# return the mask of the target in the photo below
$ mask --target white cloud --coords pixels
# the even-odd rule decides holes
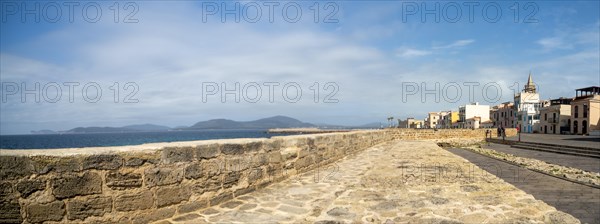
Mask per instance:
[[[600,42],[600,37],[599,26],[597,23],[588,26],[576,27],[565,29],[557,30],[553,36],[542,38],[535,42],[541,46],[544,53],[551,51],[558,50],[568,50],[575,49],[580,47],[587,48],[594,48],[598,49]]]
[[[572,45],[564,42],[563,38],[561,37],[551,37],[549,38],[544,38],[537,41],[536,43],[542,46],[544,50],[567,49],[571,49],[572,47]]]
[[[433,52],[426,50],[421,50],[415,49],[406,48],[402,49],[398,49],[396,55],[401,57],[408,58],[424,56],[429,55]]]
[[[466,39],[464,40],[459,40],[449,44],[440,46],[435,46],[431,48],[433,49],[443,49],[456,48],[466,46],[476,41],[472,39]]]

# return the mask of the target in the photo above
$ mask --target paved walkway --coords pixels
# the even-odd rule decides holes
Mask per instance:
[[[582,221],[582,223],[600,223],[600,193],[600,189],[598,189],[574,183],[536,172],[480,155],[471,151],[462,149],[449,149],[449,151],[466,159],[487,171],[501,178],[507,182],[532,195],[537,199],[540,199],[562,211],[569,213]]]
[[[161,223],[203,223],[207,222],[230,223],[392,223],[400,222],[407,223],[516,223],[531,222],[538,223],[546,221],[562,223],[578,222],[570,215],[557,211],[552,207],[481,169],[464,159],[440,148],[432,142],[416,141],[394,141],[372,147],[357,154],[351,155],[332,165],[288,179],[213,207],[161,221]]]
[[[514,148],[507,145],[490,143],[489,146],[486,144],[481,147],[488,149],[492,149],[500,152],[512,154],[519,157],[530,158],[544,161],[549,163],[571,167],[580,169],[588,171],[600,173],[600,159],[596,158],[578,156],[556,153],[533,150],[522,149],[518,148]]]
[[[521,141],[551,144],[565,145],[569,146],[588,147],[600,149],[600,136],[592,136],[570,135],[566,135],[544,134],[535,134],[521,133]],[[505,139],[510,140],[518,141],[518,135],[516,136],[508,137]]]

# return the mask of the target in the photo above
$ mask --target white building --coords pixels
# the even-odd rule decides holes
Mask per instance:
[[[539,111],[541,104],[540,97],[532,80],[531,74],[529,74],[528,81],[523,90],[519,93],[515,95],[514,100],[514,107],[516,111],[517,119],[516,117],[517,124],[517,128],[519,128],[521,132],[526,133],[532,133],[540,129],[537,127],[539,124]]]
[[[482,122],[486,122],[490,120],[489,114],[490,114],[490,105],[479,105],[479,103],[472,103],[472,104],[459,107],[459,128],[474,128],[478,128],[478,124]],[[474,125],[474,122],[477,122],[477,125]],[[468,124],[468,120],[472,124]],[[478,119],[473,119],[476,118]]]
[[[447,111],[442,111],[440,112],[429,112],[425,122],[426,128],[444,128],[444,116],[445,116],[451,112]]]

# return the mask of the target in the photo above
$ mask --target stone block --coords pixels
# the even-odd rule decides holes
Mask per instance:
[[[65,214],[65,204],[61,201],[56,201],[46,204],[32,204],[27,207],[27,212],[28,221],[34,223],[39,223],[47,221],[61,221]]]
[[[279,163],[283,161],[281,153],[278,151],[273,151],[275,152],[270,152],[268,155],[270,163]]]
[[[141,213],[136,215],[131,219],[133,224],[143,224],[150,223],[155,221],[169,218],[173,216],[174,215],[176,211],[175,207],[164,207],[166,208],[162,208],[146,213]]]
[[[167,147],[162,149],[162,154],[161,159],[163,163],[168,164],[180,162],[188,162],[193,161],[194,157],[194,152],[192,148],[193,147]]]
[[[249,187],[240,189],[239,189],[234,192],[234,196],[237,197],[241,196],[242,195],[247,194],[254,191],[255,189],[256,191],[256,188],[252,186]]]
[[[254,168],[250,170],[249,169],[248,178],[248,184],[252,185],[253,184],[257,182],[257,181],[263,177],[263,169],[259,167],[255,168]]]
[[[298,158],[303,158],[309,155],[311,155],[315,151],[317,151],[310,148],[301,148],[298,152]]]
[[[5,198],[11,195],[13,192],[12,184],[9,182],[0,182],[0,199]]]
[[[30,159],[26,157],[14,156],[0,156],[0,179],[2,180],[17,179],[24,176],[31,174],[33,168],[30,162]]]
[[[87,172],[81,175],[73,174],[66,174],[56,177],[52,182],[53,191],[52,192],[55,197],[59,199],[68,198],[80,195],[86,195],[97,194],[102,193],[102,180],[100,174],[89,172]]]
[[[144,180],[145,184],[149,187],[166,185],[178,183],[182,181],[183,177],[183,168],[171,168],[163,167],[161,168],[152,168],[144,170]]]
[[[152,153],[138,153],[130,155],[125,155],[124,158],[124,166],[131,167],[137,167],[142,165],[146,163],[154,164],[158,164],[160,162],[161,158],[161,153],[159,152],[156,152]]]
[[[21,193],[21,197],[25,198],[37,191],[44,190],[46,186],[46,182],[42,180],[38,179],[34,179],[30,180],[23,180],[19,181],[16,185],[16,190]]]
[[[221,146],[221,150],[223,154],[230,155],[239,155],[244,153],[245,152],[245,148],[244,145],[240,144],[236,144],[226,143]]]
[[[250,142],[245,145],[245,152],[256,152],[260,151],[263,147],[263,142]]]
[[[202,161],[201,163],[203,175],[209,178],[219,175],[222,171],[224,166],[224,162],[222,160],[216,159],[210,159],[212,160]]]
[[[116,196],[114,202],[114,207],[116,211],[128,211],[143,210],[148,209],[152,207],[154,203],[153,195],[151,191],[147,190],[137,193],[127,193]]]
[[[230,200],[233,198],[233,194],[231,193],[224,193],[219,195],[218,195],[210,199],[210,206],[218,205],[219,204],[225,201]]]
[[[204,189],[206,191],[213,192],[218,190],[221,189],[221,182],[222,184],[221,176],[214,176],[214,177],[207,179],[206,182]]]
[[[297,159],[295,163],[294,162],[294,167],[297,169],[301,169],[307,167],[312,164],[313,164],[313,158],[311,156],[307,156],[307,157]]]
[[[8,201],[0,200],[0,223],[21,223],[22,221],[22,217],[20,212],[21,208],[19,202],[15,200]]]
[[[111,170],[117,169],[122,166],[123,162],[123,158],[121,156],[117,155],[110,155],[106,154],[108,155],[92,155],[85,158],[82,163],[82,168],[85,169]]]
[[[124,164],[126,166],[131,167],[135,167],[143,165],[145,162],[145,160],[140,158],[126,158]]]
[[[223,188],[229,188],[234,185],[238,183],[239,180],[241,175],[240,172],[230,172],[226,174],[225,174],[223,178]]]
[[[281,153],[283,159],[287,161],[290,160],[292,160],[298,157],[298,148],[293,147],[290,147],[286,148],[282,148]]]
[[[110,213],[112,210],[112,198],[109,196],[91,196],[84,198],[78,198],[67,202],[67,207],[68,219],[73,220],[77,219],[81,220],[85,220],[85,218],[92,216],[102,216],[106,213]]]
[[[253,167],[263,166],[269,164],[269,154],[265,153],[259,153],[252,157],[253,159],[251,166],[252,164],[252,168]]]
[[[272,179],[276,177],[283,176],[285,176],[285,171],[281,165],[276,165],[275,164],[267,166],[266,173],[267,173],[267,177]]]
[[[125,189],[141,187],[142,185],[142,175],[138,173],[122,173],[118,171],[112,171],[107,173],[105,178],[106,182],[106,185],[112,189],[119,190],[123,190]]]
[[[196,163],[192,163],[187,166],[186,167],[184,171],[184,175],[186,179],[197,179],[203,177],[203,170],[201,164],[198,162],[194,162]]]
[[[165,187],[161,187],[157,189],[156,193],[156,197],[157,207],[160,207],[159,208],[175,204],[177,204],[183,201],[188,200],[191,195],[189,188],[180,185],[180,186]]]
[[[239,172],[247,169],[252,166],[253,162],[252,158],[247,156],[245,157],[235,157],[231,156],[225,159],[225,167],[224,171],[229,172]]]
[[[204,159],[208,159],[217,157],[220,153],[221,152],[219,144],[210,144],[208,145],[202,145],[196,146],[195,153],[198,160]]]
[[[208,201],[204,200],[195,200],[185,203],[184,203],[178,206],[178,213],[182,214],[184,213],[188,213],[202,209],[208,207]]]
[[[77,157],[60,157],[40,156],[36,156],[31,158],[34,169],[36,173],[41,174],[46,174],[50,172],[56,172],[60,173],[69,172],[77,172],[81,171],[81,158]]]
[[[263,144],[263,149],[264,148],[266,152],[279,151],[282,147],[282,141],[284,140],[278,139],[272,139]]]

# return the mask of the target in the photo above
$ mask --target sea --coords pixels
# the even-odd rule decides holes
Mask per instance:
[[[0,149],[45,149],[68,148],[114,146],[137,145],[146,143],[169,142],[219,139],[246,138],[269,138],[275,136],[291,135],[289,134],[271,133],[267,133],[267,130],[196,130],[192,131],[173,131],[149,132],[102,133],[62,134],[40,134],[18,135],[0,135]]]

